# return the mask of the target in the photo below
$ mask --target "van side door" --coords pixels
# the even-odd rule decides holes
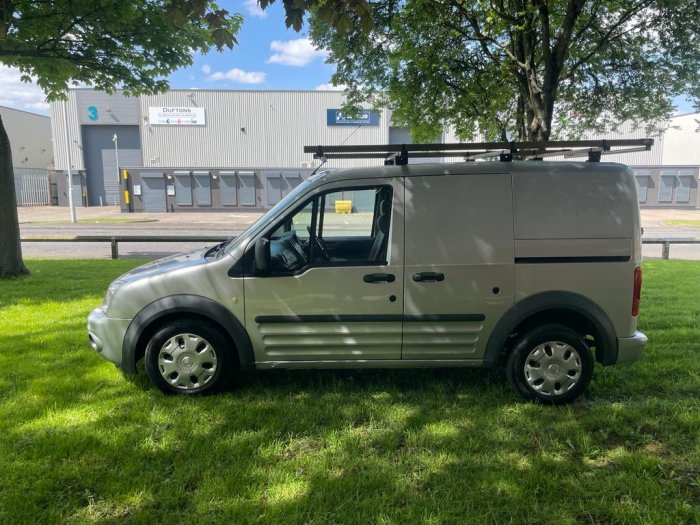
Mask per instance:
[[[382,360],[399,360],[401,356],[403,271],[403,184],[400,178],[372,179],[328,183],[318,188],[259,236],[264,245],[269,241],[270,267],[264,271],[254,267],[255,239],[246,250],[245,289],[245,324],[255,352],[258,368],[270,367],[282,362],[305,362],[306,367],[341,361]]]
[[[514,262],[513,213],[511,175],[504,173],[460,174],[406,177],[405,286],[402,360],[475,360],[474,365],[482,359],[489,334],[504,312],[514,303]]]

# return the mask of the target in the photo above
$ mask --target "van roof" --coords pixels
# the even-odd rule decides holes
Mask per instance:
[[[567,172],[572,174],[611,173],[618,173],[629,169],[626,165],[618,163],[549,161],[479,162],[439,163],[425,163],[396,166],[392,165],[342,169],[321,172],[318,177],[326,182],[361,179],[424,176],[455,175],[485,174],[494,173],[556,173]]]

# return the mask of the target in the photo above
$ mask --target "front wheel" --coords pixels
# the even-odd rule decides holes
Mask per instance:
[[[150,339],[145,352],[145,369],[152,383],[162,391],[169,394],[176,393],[189,395],[211,393],[219,391],[229,383],[234,370],[233,350],[218,328],[211,324],[203,321],[183,321],[170,322],[161,328]]]
[[[592,355],[583,337],[566,325],[550,324],[535,328],[527,332],[518,339],[507,361],[506,373],[514,389],[527,399],[553,404],[562,404],[572,401],[583,393],[591,379],[594,363]]]

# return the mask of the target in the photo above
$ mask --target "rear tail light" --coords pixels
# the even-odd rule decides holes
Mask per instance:
[[[634,273],[634,288],[633,295],[632,316],[637,317],[639,313],[640,299],[641,295],[642,277],[642,267],[636,267]]]

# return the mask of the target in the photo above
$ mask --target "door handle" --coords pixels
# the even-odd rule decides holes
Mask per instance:
[[[395,274],[379,273],[375,273],[373,274],[368,274],[363,276],[363,281],[367,283],[372,283],[385,282],[390,283],[395,281]]]
[[[444,280],[446,276],[442,273],[436,272],[423,272],[419,273],[415,273],[412,277],[413,281],[418,282],[440,282]]]

